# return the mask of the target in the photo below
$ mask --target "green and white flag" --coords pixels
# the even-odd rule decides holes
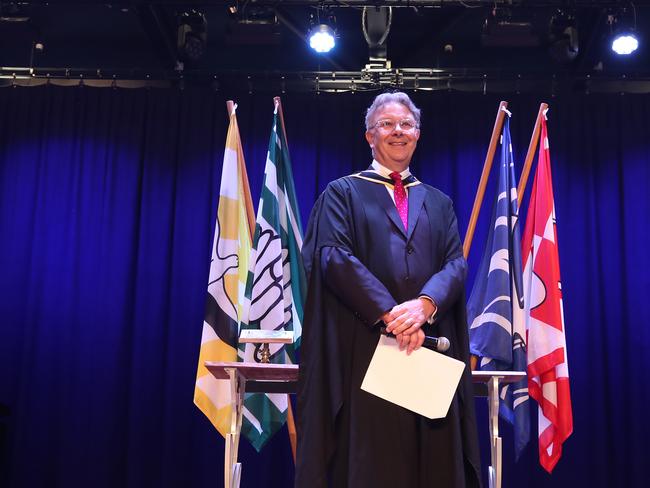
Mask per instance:
[[[248,302],[248,322],[242,325],[242,329],[257,329],[294,331],[294,344],[271,344],[271,362],[287,364],[296,362],[295,353],[300,344],[306,283],[305,274],[300,253],[302,245],[302,232],[288,148],[281,120],[279,101],[277,99],[267,156],[264,180],[257,215],[245,295]],[[255,448],[259,451],[275,432],[281,428],[287,418],[288,398],[287,394],[269,394],[255,393],[246,395],[243,414],[242,432]],[[256,361],[256,349],[260,345],[250,344],[239,344],[239,360],[249,362]]]

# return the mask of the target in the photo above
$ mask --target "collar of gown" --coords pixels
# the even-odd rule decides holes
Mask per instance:
[[[377,160],[373,159],[371,166],[376,173],[383,177],[390,179],[391,170],[382,165]],[[411,175],[409,167],[404,170],[400,174],[403,181],[405,179]]]

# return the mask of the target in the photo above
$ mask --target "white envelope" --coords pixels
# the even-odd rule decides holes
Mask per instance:
[[[365,391],[431,419],[442,418],[446,415],[465,367],[465,363],[423,347],[415,351],[408,357],[404,351],[400,351],[396,340],[382,335],[380,339],[365,376],[361,388]]]

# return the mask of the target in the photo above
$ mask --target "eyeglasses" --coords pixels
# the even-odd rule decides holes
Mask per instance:
[[[374,127],[388,132],[392,132],[394,130],[399,126],[403,131],[408,132],[413,130],[417,128],[417,125],[415,121],[411,119],[405,119],[400,121],[396,121],[388,119],[378,120],[374,125]]]

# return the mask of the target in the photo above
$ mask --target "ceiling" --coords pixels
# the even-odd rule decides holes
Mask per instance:
[[[35,68],[37,74],[64,69],[92,72],[128,71],[137,76],[161,77],[165,73],[179,73],[176,39],[179,15],[191,8],[203,13],[207,21],[207,42],[205,54],[197,63],[185,62],[182,71],[186,75],[207,75],[228,72],[241,75],[268,72],[290,75],[297,72],[360,72],[368,63],[369,51],[361,29],[362,3],[355,0],[326,2],[249,0],[200,2],[158,1],[104,2],[88,0],[84,2],[0,2],[3,19],[0,23],[0,64],[5,75],[16,68]],[[594,74],[650,80],[650,57],[642,42],[639,52],[628,59],[616,59],[607,46],[610,29],[607,23],[608,15],[626,7],[628,18],[632,10],[628,2],[448,1],[428,2],[415,0],[407,1],[365,2],[394,5],[390,32],[387,39],[388,58],[394,68],[438,69],[452,73],[484,73],[492,78],[500,76],[545,78],[557,76]],[[508,15],[511,22],[527,22],[539,42],[533,46],[486,47],[481,38],[486,17],[494,14],[496,8],[497,15]],[[572,62],[558,62],[549,53],[549,22],[560,6],[575,17],[580,53]],[[305,41],[310,16],[320,5],[330,5],[336,20],[338,39],[336,49],[328,56],[318,55],[310,49]],[[635,2],[637,30],[650,36],[650,2]],[[254,17],[263,8],[270,9],[278,20],[273,26],[243,24],[242,19]],[[34,49],[35,41],[44,44],[43,52]],[[238,6],[237,16],[228,12],[230,6]]]

